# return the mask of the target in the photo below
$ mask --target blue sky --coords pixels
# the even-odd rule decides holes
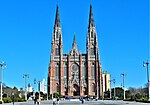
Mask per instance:
[[[146,69],[142,66],[143,61],[150,60],[149,55],[149,4],[148,0],[81,0],[27,0],[0,0],[0,5],[0,61],[6,61],[7,67],[3,72],[3,81],[6,85],[11,86],[24,87],[24,83],[23,74],[28,73],[30,77],[27,81],[33,85],[34,78],[41,80],[47,77],[48,70],[48,66],[50,59],[51,41],[55,17],[56,7],[58,4],[63,36],[63,43],[64,53],[68,53],[71,49],[73,40],[74,32],[76,33],[76,37],[78,48],[82,53],[86,53],[86,37],[88,24],[89,12],[90,4],[92,4],[94,17],[97,33],[101,64],[102,64],[103,71],[106,71],[111,74],[111,77],[116,79],[116,85],[121,87],[122,79],[120,74],[124,72],[127,74],[126,81],[126,87],[139,87],[143,86],[147,82],[147,78]]]

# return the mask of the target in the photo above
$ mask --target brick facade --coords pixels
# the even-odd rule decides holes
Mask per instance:
[[[95,96],[99,97],[102,96],[102,76],[101,72],[102,72],[101,64],[98,51],[98,42],[97,37],[94,20],[92,10],[92,6],[90,6],[89,23],[88,28],[88,32],[86,46],[86,54],[81,54],[78,49],[75,36],[72,44],[72,50],[67,54],[63,54],[63,46],[62,35],[62,31],[60,23],[60,19],[58,10],[57,6],[56,12],[56,16],[52,38],[52,45],[50,58],[48,78],[48,93],[50,94],[58,92],[62,95],[67,96]]]

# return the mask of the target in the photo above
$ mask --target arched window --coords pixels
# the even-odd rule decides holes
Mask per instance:
[[[83,65],[82,72],[83,70],[82,75],[82,76],[86,77],[87,74],[86,63]]]
[[[93,82],[92,85],[92,92],[95,92],[95,87]]]
[[[91,76],[94,80],[95,76],[95,67],[94,62],[91,66]]]
[[[84,94],[85,96],[87,92],[87,88],[85,87],[84,87]]]
[[[67,94],[67,88],[66,86],[64,90],[65,94],[66,96]]]
[[[91,33],[91,38],[94,38],[94,34],[92,30]]]
[[[64,66],[64,76],[67,77],[67,62]]]
[[[56,87],[56,92],[59,92],[59,84],[57,82]]]
[[[92,44],[90,51],[91,49],[91,55],[92,55],[96,54],[93,52],[95,52],[94,47]]]
[[[57,30],[56,37],[57,39],[59,36],[59,32]]]
[[[58,56],[59,54],[59,48],[60,47],[56,46],[55,51],[55,55]]]
[[[56,64],[56,77],[58,80],[59,76],[59,64]]]

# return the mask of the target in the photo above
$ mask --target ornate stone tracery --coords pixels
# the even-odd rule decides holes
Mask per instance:
[[[71,84],[77,84],[79,87],[79,68],[77,64],[73,64],[72,66],[72,70],[71,75],[72,73],[71,78]]]

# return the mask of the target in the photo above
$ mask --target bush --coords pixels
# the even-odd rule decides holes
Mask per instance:
[[[12,102],[11,98],[3,98],[3,102],[6,103],[11,103]]]
[[[116,100],[124,100],[121,98],[116,98]]]
[[[104,98],[104,100],[112,100],[109,98]]]
[[[132,98],[127,98],[123,101],[134,101],[130,99]]]
[[[57,97],[62,98],[63,96],[61,94],[57,93],[53,93],[53,98],[59,98]]]
[[[18,102],[24,102],[27,101],[23,98],[18,98]]]
[[[15,102],[24,102],[27,101],[23,98],[15,98]]]

